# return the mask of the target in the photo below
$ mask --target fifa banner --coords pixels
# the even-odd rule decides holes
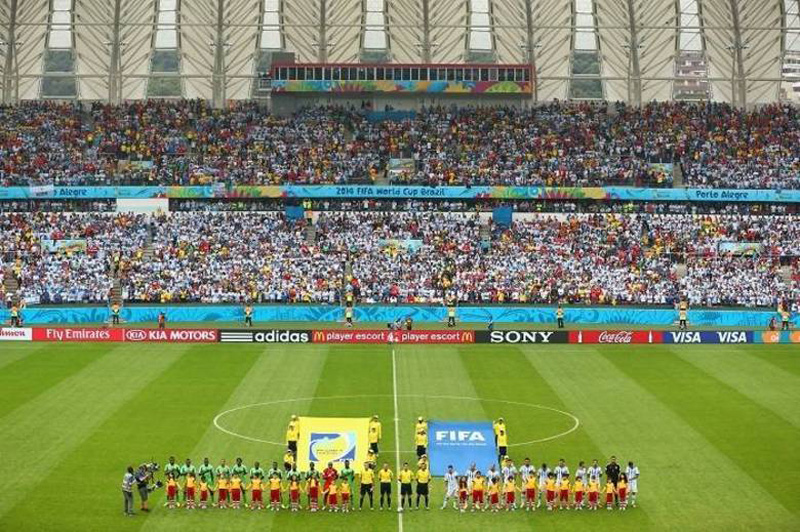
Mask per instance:
[[[428,451],[432,475],[443,476],[451,464],[459,474],[464,474],[469,468],[472,463],[476,463],[479,469],[485,470],[490,464],[497,464],[497,450],[495,446],[493,427],[491,422],[431,421],[429,425],[428,442]]]
[[[338,472],[344,467],[344,461],[349,459],[352,469],[360,470],[367,457],[368,443],[369,418],[339,418],[299,417],[300,435],[298,446],[298,469],[302,471],[308,471],[310,463],[315,463],[316,470],[321,471],[331,462]]]

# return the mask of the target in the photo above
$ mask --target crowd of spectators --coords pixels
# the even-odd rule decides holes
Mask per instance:
[[[146,215],[86,213],[37,213],[0,214],[0,231],[4,238],[0,240],[0,268],[12,271],[24,298],[40,303],[62,303],[105,302],[109,299],[113,276],[130,261],[141,255],[148,240],[151,222]],[[78,247],[67,246],[51,247],[51,243],[67,244],[67,241],[81,241]]]
[[[495,226],[478,213],[414,212],[361,212],[320,212],[314,220],[289,220],[281,213],[191,212],[139,215],[112,213],[30,213],[0,214],[0,268],[18,278],[22,297],[32,303],[105,302],[117,281],[125,302],[268,302],[337,304],[346,290],[352,290],[360,303],[439,303],[451,297],[462,303],[540,303],[669,305],[682,296],[697,306],[772,306],[781,298],[800,300],[800,226],[792,216],[707,215],[624,213],[522,214],[508,227]],[[86,241],[84,248],[53,247],[50,243],[74,239]],[[745,248],[735,251],[724,247],[741,243]]]
[[[217,110],[200,100],[131,102],[116,106],[96,103],[89,106],[48,102],[26,103],[17,107],[0,107],[0,185],[102,185],[201,184],[246,185],[348,183],[387,178],[398,184],[439,185],[534,185],[569,186],[626,185],[669,187],[674,183],[671,171],[655,162],[680,166],[684,183],[693,187],[800,189],[800,117],[796,108],[775,104],[744,112],[726,104],[673,102],[651,103],[637,109],[619,104],[553,102],[525,110],[511,107],[429,107],[403,120],[370,121],[361,109],[328,106],[307,108],[287,117],[270,115],[256,103],[242,102]],[[415,170],[384,175],[390,157],[415,159]]]

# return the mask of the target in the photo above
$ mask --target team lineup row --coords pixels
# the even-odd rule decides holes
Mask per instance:
[[[166,508],[178,508],[183,503],[187,509],[216,507],[237,509],[242,508],[299,511],[303,509],[302,497],[309,511],[348,512],[356,507],[362,511],[366,500],[371,511],[375,508],[374,491],[379,490],[379,508],[391,510],[393,502],[392,493],[395,481],[399,486],[398,510],[430,508],[431,484],[433,480],[426,457],[420,458],[414,472],[406,461],[396,475],[386,462],[379,470],[374,462],[366,462],[360,472],[355,471],[347,459],[339,472],[330,462],[321,472],[311,463],[307,472],[299,472],[290,452],[286,454],[290,467],[281,469],[276,461],[266,472],[257,461],[248,469],[239,457],[230,468],[223,459],[215,469],[206,458],[198,469],[188,459],[181,466],[172,456],[164,468],[166,479]],[[493,463],[484,474],[474,464],[460,475],[451,464],[443,478],[443,511],[450,504],[459,511],[513,511],[519,509],[534,511],[544,505],[549,510],[596,510],[603,505],[610,511],[615,507],[624,511],[629,504],[635,508],[638,489],[639,468],[630,461],[623,473],[614,456],[603,469],[595,459],[589,468],[581,460],[573,477],[563,458],[552,470],[544,463],[537,469],[527,457],[518,469],[507,456],[499,472]],[[265,491],[269,496],[269,503],[264,505]],[[145,498],[142,509],[147,511]],[[355,493],[360,496],[356,505]]]

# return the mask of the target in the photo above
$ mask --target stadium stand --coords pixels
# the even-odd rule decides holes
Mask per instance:
[[[338,303],[344,290],[352,290],[360,302],[418,303],[442,301],[446,294],[464,303],[512,303],[673,304],[683,294],[695,306],[771,307],[783,298],[800,298],[797,258],[800,254],[800,228],[790,216],[652,214],[527,214],[507,228],[491,225],[491,238],[484,247],[480,229],[487,224],[476,213],[388,212],[321,212],[314,222],[313,242],[307,242],[306,220],[290,221],[280,212],[174,212],[169,215],[101,213],[20,213],[0,215],[0,229],[10,237],[0,243],[4,268],[17,268],[22,296],[32,303],[106,302],[115,280],[119,280],[125,302],[307,302]],[[86,239],[86,252],[49,252],[42,240]],[[785,265],[792,271],[787,280],[780,272]],[[677,276],[678,265],[685,266],[686,276]]]
[[[306,184],[371,182],[383,174],[389,157],[415,158],[417,169],[392,177],[396,184],[600,186],[604,185],[673,186],[673,176],[654,169],[649,163],[679,164],[685,185],[703,187],[800,189],[800,124],[796,108],[775,104],[744,112],[724,103],[652,103],[639,108],[601,103],[551,103],[527,110],[505,107],[468,108],[432,107],[422,109],[411,118],[371,121],[356,107],[308,107],[288,117],[269,115],[256,102],[235,103],[224,109],[213,109],[200,100],[135,102],[117,106],[96,103],[89,106],[40,102],[0,108],[4,128],[0,135],[0,185],[114,185],[157,184],[181,185],[215,183],[238,184]]]

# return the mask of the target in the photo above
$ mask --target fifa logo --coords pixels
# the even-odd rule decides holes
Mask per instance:
[[[479,431],[456,430],[435,431],[435,439],[438,443],[440,441],[463,442],[485,442],[486,440],[483,434]]]

